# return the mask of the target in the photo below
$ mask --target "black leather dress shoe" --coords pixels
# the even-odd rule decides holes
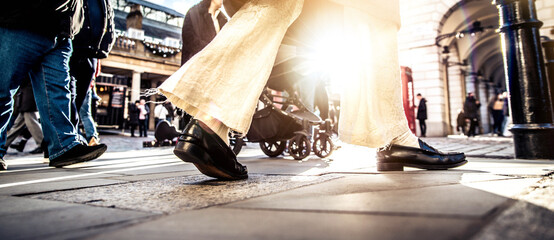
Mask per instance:
[[[199,171],[208,176],[224,180],[235,180],[248,178],[247,168],[238,162],[235,154],[227,144],[216,134],[200,121],[193,118],[185,128],[182,134],[179,136],[178,141],[174,150],[174,154],[182,160],[186,162],[191,162],[197,167]]]
[[[460,152],[454,152],[444,153],[435,149],[419,139],[420,148],[409,147],[397,145],[392,145],[382,148],[377,151],[377,171],[403,171],[403,167],[411,167],[430,170],[445,170],[447,169],[461,166],[467,163],[465,159],[465,154]]]

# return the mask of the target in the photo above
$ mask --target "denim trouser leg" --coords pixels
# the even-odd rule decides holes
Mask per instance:
[[[6,152],[5,146],[8,125],[13,112],[13,98],[23,79],[28,74],[32,67],[38,63],[43,55],[52,47],[54,39],[49,39],[40,35],[23,30],[6,29],[0,27],[0,117],[0,157],[4,156]]]
[[[92,137],[94,137],[98,139],[98,133],[91,114],[91,98],[92,92],[90,89],[85,96],[84,100],[81,107],[79,111],[79,115],[84,127],[87,141],[90,141]]]
[[[70,80],[69,71],[69,60],[72,50],[71,39],[57,38],[55,44],[43,57],[42,61],[31,70],[31,80],[38,110],[41,116],[41,123],[45,140],[48,144],[48,148],[50,155],[50,159],[54,159],[80,143],[76,130],[70,119],[71,93],[69,87]]]

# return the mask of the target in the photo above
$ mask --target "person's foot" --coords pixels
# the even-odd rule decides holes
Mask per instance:
[[[57,167],[57,168],[77,163],[93,160],[99,157],[107,150],[107,146],[104,144],[100,144],[96,146],[87,146],[83,144],[79,144],[67,151],[61,155],[55,158],[50,160],[49,166]]]
[[[174,152],[175,155],[185,162],[191,162],[197,167],[199,171],[208,176],[224,180],[235,180],[248,178],[247,168],[238,162],[235,154],[227,144],[216,134],[208,127],[200,121],[193,119],[189,123],[179,137]]]
[[[16,144],[11,144],[10,147],[15,149],[19,152],[23,152],[24,149],[26,144],[27,140],[21,139],[23,140],[21,140]]]
[[[435,149],[419,139],[420,148],[409,147],[397,145],[390,145],[380,149],[377,152],[377,171],[403,171],[403,167],[411,167],[430,170],[444,170],[461,166],[467,163],[464,153],[458,152],[454,152],[444,153]]]
[[[34,154],[38,154],[43,153],[43,151],[41,147],[40,146],[38,147],[28,153]]]
[[[7,170],[8,166],[7,164],[1,156],[0,158],[0,170]]]

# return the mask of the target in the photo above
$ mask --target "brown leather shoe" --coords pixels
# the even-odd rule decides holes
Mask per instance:
[[[235,154],[229,146],[216,134],[203,123],[195,119],[192,119],[179,137],[174,152],[175,155],[185,162],[191,162],[197,167],[199,171],[208,176],[224,180],[236,180],[248,178],[247,168],[238,162]]]

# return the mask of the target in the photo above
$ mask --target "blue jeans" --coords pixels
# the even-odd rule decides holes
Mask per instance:
[[[30,75],[35,98],[40,116],[44,139],[48,144],[50,159],[54,159],[80,143],[77,136],[77,132],[70,120],[69,60],[72,50],[71,40],[59,37],[48,37],[25,30],[0,28],[0,157],[4,156],[6,152],[5,143],[7,126],[13,111],[13,97],[25,76]]]
[[[98,140],[98,134],[91,112],[91,99],[92,91],[90,88],[89,90],[85,96],[84,100],[79,111],[80,120],[82,121],[86,136],[87,141],[90,141],[92,137],[94,137]]]

